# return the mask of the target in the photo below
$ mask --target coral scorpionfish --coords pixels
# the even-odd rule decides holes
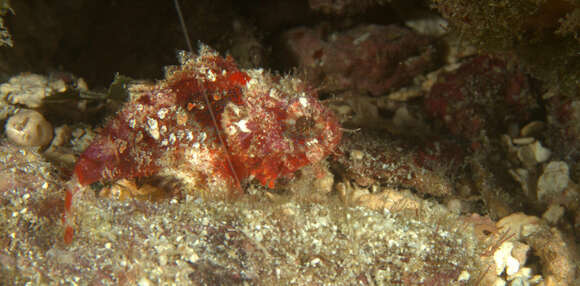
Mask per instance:
[[[183,182],[183,186],[191,189],[186,191],[201,190],[212,196],[222,197],[241,192],[241,184],[254,179],[272,189],[277,178],[289,176],[302,167],[318,162],[334,151],[342,135],[339,123],[333,113],[318,100],[315,91],[300,80],[289,76],[277,76],[261,69],[241,70],[230,56],[222,57],[207,46],[201,46],[197,56],[183,51],[179,56],[181,65],[167,68],[165,79],[153,84],[136,84],[130,87],[130,98],[116,115],[105,124],[101,133],[80,156],[75,166],[73,176],[68,184],[65,202],[65,242],[71,243],[74,230],[74,199],[84,187],[97,182],[113,182],[120,179],[140,178],[154,175],[175,178]]]

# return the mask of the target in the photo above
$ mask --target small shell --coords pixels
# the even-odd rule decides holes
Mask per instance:
[[[10,117],[5,126],[6,134],[9,140],[16,144],[23,146],[40,146],[47,145],[51,140],[53,136],[53,129],[51,124],[39,112],[32,110],[23,110]]]
[[[523,127],[520,131],[520,135],[524,137],[535,137],[539,136],[546,127],[545,123],[541,121],[532,121]]]

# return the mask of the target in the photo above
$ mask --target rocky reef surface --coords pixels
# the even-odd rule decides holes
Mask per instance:
[[[64,1],[50,5],[38,0],[0,1],[0,120],[3,125],[0,152],[0,285],[515,285],[575,285],[579,283],[580,177],[579,9],[578,1],[495,1],[475,7],[463,1],[188,1],[181,6],[192,41],[205,44],[183,59],[192,70],[179,74],[176,55],[187,47],[172,2]],[[74,225],[73,241],[62,238],[66,227]],[[131,122],[131,118],[156,116],[155,125],[148,119]],[[195,130],[191,144],[185,144],[187,130]],[[74,207],[74,223],[62,219]],[[217,112],[215,127],[207,108]],[[95,177],[79,183],[78,174]],[[131,163],[138,153],[148,160]]]

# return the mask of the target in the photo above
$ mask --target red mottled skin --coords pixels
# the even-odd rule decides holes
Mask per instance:
[[[75,195],[85,186],[98,181],[111,181],[155,175],[168,176],[182,180],[187,191],[203,190],[211,196],[221,197],[240,193],[241,187],[235,175],[243,182],[255,178],[263,185],[273,188],[277,178],[289,176],[303,166],[316,163],[332,153],[341,138],[340,126],[334,115],[316,99],[316,94],[299,80],[289,77],[278,77],[261,70],[240,70],[231,57],[224,58],[203,45],[197,58],[186,54],[181,55],[181,66],[168,68],[165,80],[149,85],[136,85],[131,88],[131,98],[115,116],[105,126],[102,133],[80,156],[75,167],[65,205],[65,242],[71,243],[73,235],[74,217],[72,213]],[[204,94],[208,96],[226,146],[221,144],[204,99]],[[233,166],[234,174],[226,159],[228,154]]]

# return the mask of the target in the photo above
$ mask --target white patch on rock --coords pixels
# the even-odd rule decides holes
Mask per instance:
[[[245,133],[250,133],[251,131],[252,130],[248,129],[247,124],[248,120],[246,118],[235,123],[239,130]]]
[[[519,270],[520,264],[518,260],[511,255],[511,252],[514,246],[513,243],[508,241],[503,243],[494,254],[494,259],[496,266],[496,274],[499,276],[505,271],[507,275],[511,275],[515,274]]]
[[[206,76],[207,74],[207,79],[212,82],[215,82],[216,80],[216,75],[212,70],[208,70]]]
[[[469,281],[470,275],[471,277],[470,273],[464,270],[465,271],[462,271],[457,279],[458,282],[465,282]]]
[[[147,130],[150,135],[156,140],[157,140],[161,137],[160,136],[159,128],[157,120],[154,119],[148,116],[147,121],[148,126]]]
[[[204,132],[200,132],[200,140],[198,141],[203,142],[204,142],[207,137],[207,134]]]
[[[355,45],[358,45],[363,42],[367,40],[370,36],[371,35],[370,32],[367,32],[358,37],[359,38],[354,39],[352,43]]]
[[[298,99],[300,103],[304,108],[308,107],[308,99],[305,97],[301,97]]]
[[[192,132],[188,130],[186,133],[186,137],[187,141],[191,141],[195,138],[194,137]]]
[[[316,144],[319,143],[317,139],[315,138],[314,138],[310,140],[305,143],[307,146],[311,146]]]
[[[271,98],[278,99],[279,101],[280,97],[278,95],[278,91],[276,89],[272,88],[271,88],[269,92],[269,95]]]
[[[174,144],[176,141],[176,137],[174,133],[171,133],[169,136],[169,142],[170,144]]]
[[[159,119],[163,120],[169,111],[167,108],[162,108],[158,110],[157,114]]]

